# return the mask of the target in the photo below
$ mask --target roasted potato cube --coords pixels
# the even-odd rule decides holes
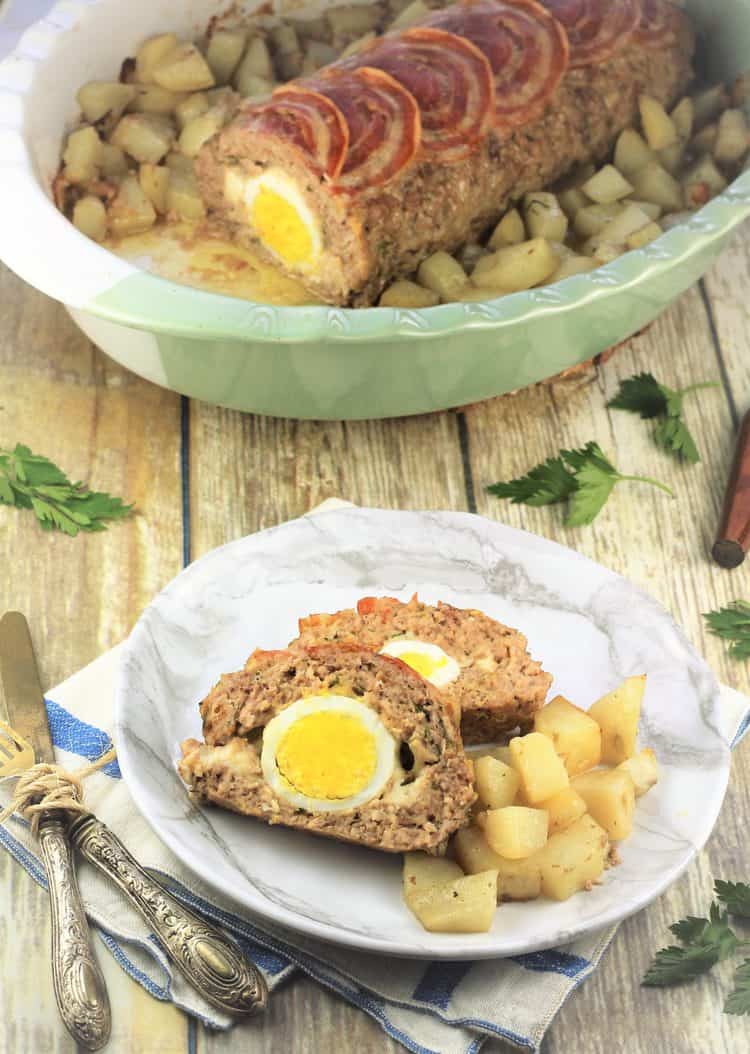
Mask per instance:
[[[184,94],[170,91],[155,84],[150,85],[135,85],[136,93],[128,108],[130,111],[169,116],[174,112],[181,101],[185,98]]]
[[[619,765],[617,769],[627,772],[633,780],[636,798],[646,794],[658,781],[658,767],[655,753],[651,748],[646,748]]]
[[[90,181],[97,177],[101,156],[101,141],[97,132],[92,126],[86,126],[73,131],[68,137],[65,149],[62,156],[65,166],[65,175],[70,183],[82,183]]]
[[[457,861],[467,874],[474,874],[492,870],[497,870],[497,901],[508,900],[524,901],[539,898],[541,891],[541,872],[535,854],[524,859],[516,860],[508,860],[495,853],[489,846],[482,830],[475,826],[470,826],[457,832],[454,838],[453,845]]]
[[[602,733],[602,748],[601,761],[605,764],[617,765],[634,755],[642,701],[646,685],[646,674],[627,678],[619,687],[602,697],[590,707],[588,713],[600,726]]]
[[[501,249],[479,260],[470,278],[475,285],[501,292],[512,292],[525,290],[542,283],[559,266],[559,260],[546,239],[539,238]]]
[[[668,171],[657,161],[652,161],[633,175],[632,180],[635,192],[639,198],[654,202],[667,210],[675,210],[682,207],[682,193],[680,185]]]
[[[275,83],[249,74],[242,77],[241,90],[238,86],[238,91],[244,98],[251,99],[257,99],[265,97],[271,94],[275,87]]]
[[[675,106],[670,115],[676,130],[678,137],[683,144],[690,140],[693,130],[695,111],[693,101],[689,96],[686,96]]]
[[[485,247],[477,243],[469,242],[463,245],[456,255],[459,262],[463,268],[467,273],[471,272],[479,259],[488,253]]]
[[[628,237],[635,232],[649,225],[651,221],[649,216],[638,206],[634,204],[626,204],[617,216],[603,227],[587,244],[588,251],[596,253],[601,245],[624,246]]]
[[[630,250],[635,250],[640,249],[649,244],[661,235],[663,231],[659,224],[655,222],[651,222],[646,226],[641,228],[628,236],[626,240],[626,247]]]
[[[118,180],[128,173],[129,169],[128,162],[124,152],[121,148],[105,142],[101,144],[100,153],[100,167],[102,175],[107,179],[112,180]]]
[[[158,163],[168,152],[175,140],[175,130],[169,119],[155,114],[138,113],[125,115],[119,122],[111,137],[112,144],[118,146],[138,162]]]
[[[580,188],[573,187],[560,191],[557,195],[558,202],[570,221],[574,220],[577,213],[581,209],[587,206],[590,202],[586,195]]]
[[[200,192],[196,177],[192,171],[180,167],[169,166],[171,171],[167,195],[167,212],[175,214],[183,219],[196,221],[204,218],[206,214],[206,208]]]
[[[525,240],[526,232],[524,223],[518,210],[514,208],[508,211],[499,222],[495,228],[488,242],[488,248],[495,250],[508,246],[519,244]]]
[[[536,713],[534,719],[534,730],[550,739],[555,751],[563,761],[569,777],[574,777],[598,765],[601,759],[601,731],[596,721],[583,710],[577,707],[562,696],[557,696]]]
[[[459,878],[445,885],[427,887],[419,894],[413,895],[408,905],[425,929],[432,932],[471,933],[487,932],[491,928],[495,912],[497,896],[497,871],[491,870],[478,874]]]
[[[543,894],[555,900],[566,900],[577,892],[591,886],[601,875],[605,869],[609,848],[609,841],[606,833],[590,815],[584,815],[566,829],[550,836],[546,845],[538,854]]]
[[[209,110],[210,104],[206,92],[197,92],[184,97],[175,107],[175,116],[181,130],[191,121],[205,113]]]
[[[544,846],[548,835],[548,814],[544,810],[515,805],[487,811],[478,815],[477,822],[483,831],[491,849],[507,859],[513,860],[526,858]]]
[[[670,146],[657,152],[657,157],[660,164],[673,176],[677,176],[682,166],[685,153],[685,146],[680,140]]]
[[[562,759],[556,754],[552,741],[546,736],[536,731],[523,736],[516,737],[510,741],[511,764],[521,777],[521,787],[526,800],[534,806],[551,797],[569,784],[569,778]]]
[[[286,23],[282,24],[271,29],[270,38],[274,47],[274,64],[281,80],[288,80],[298,76],[301,71],[304,56],[294,27]]]
[[[540,808],[547,812],[549,820],[548,833],[551,835],[567,828],[585,814],[587,810],[585,802],[572,786],[568,786],[540,804]]]
[[[150,163],[142,163],[139,167],[139,181],[142,189],[159,214],[164,214],[167,210],[167,200],[170,177],[170,171],[167,167]]]
[[[85,235],[96,242],[101,242],[105,239],[107,232],[107,213],[104,205],[100,199],[92,195],[88,195],[78,200],[74,206],[72,220],[75,227]]]
[[[692,155],[705,154],[711,155],[715,147],[718,136],[718,122],[714,122],[706,126],[697,133],[693,138],[690,144],[690,151]]]
[[[547,280],[546,284],[552,284],[573,276],[590,272],[597,267],[597,262],[591,258],[586,256],[575,254],[562,260],[558,268]]]
[[[310,66],[314,71],[333,62],[337,57],[337,51],[330,44],[316,40],[311,40],[306,44],[305,55],[305,60]]]
[[[632,832],[635,798],[634,784],[630,773],[619,768],[607,771],[599,770],[583,774],[573,781],[573,788],[585,802],[588,811],[593,818],[607,833],[612,840],[621,840],[629,837]]]
[[[182,154],[172,150],[166,157],[164,161],[165,166],[172,171],[180,171],[187,174],[195,179],[195,168],[194,161]]]
[[[718,84],[701,92],[693,97],[694,115],[694,129],[699,130],[716,119],[730,102],[723,84]]]
[[[241,95],[246,96],[252,93],[245,90],[246,82],[249,77],[260,78],[271,83],[275,80],[275,76],[272,59],[265,39],[261,36],[252,36],[249,40],[244,54],[234,74],[234,84],[237,90]]]
[[[614,244],[602,241],[597,239],[594,244],[588,246],[584,246],[585,250],[591,254],[591,259],[595,262],[597,266],[603,266],[613,261],[623,254],[625,250],[625,246],[621,244]]]
[[[424,0],[412,0],[412,2],[402,9],[398,15],[391,23],[389,27],[389,32],[406,29],[420,21],[431,12]]]
[[[75,97],[87,122],[94,123],[109,114],[119,117],[137,93],[134,86],[117,82],[108,82],[92,81],[82,86]]]
[[[290,17],[290,21],[293,25],[298,36],[301,40],[323,42],[330,44],[331,36],[331,31],[329,22],[325,14],[311,18],[302,16],[298,17]]]
[[[721,116],[719,120],[717,137],[713,152],[715,160],[722,164],[732,164],[741,160],[750,146],[750,135],[746,118],[741,109],[728,109]]]
[[[208,43],[205,58],[217,85],[225,85],[229,83],[233,74],[239,63],[245,48],[247,33],[241,29],[218,29],[213,32]]]
[[[639,133],[633,129],[625,129],[620,135],[617,141],[614,157],[614,165],[622,173],[624,177],[631,181],[634,174],[644,167],[650,162],[655,160],[655,155],[648,145]]]
[[[517,772],[510,766],[490,756],[486,756],[475,760],[474,765],[474,781],[480,805],[485,809],[499,809],[513,804],[520,784],[520,778]]]
[[[142,189],[138,179],[135,175],[128,175],[122,180],[116,196],[110,204],[108,211],[109,225],[113,234],[118,237],[141,233],[152,227],[156,220],[156,212],[153,205]]]
[[[596,235],[610,222],[621,213],[623,206],[617,203],[606,205],[596,204],[588,205],[577,212],[573,224],[576,234],[582,238],[589,238]]]
[[[464,873],[459,865],[452,860],[433,856],[418,852],[404,853],[403,870],[403,895],[408,905],[414,897],[433,887],[443,886],[462,877]]]
[[[214,86],[215,79],[204,57],[193,43],[184,43],[164,57],[153,69],[153,78],[159,86],[173,92],[193,92]]]
[[[381,295],[378,306],[410,309],[431,307],[437,305],[440,301],[440,297],[436,292],[408,280],[399,280],[390,285]]]
[[[554,194],[545,192],[533,192],[525,195],[524,202],[524,215],[525,223],[528,234],[531,238],[544,238],[553,242],[562,242],[566,235],[568,227],[568,218],[560,206]]]
[[[343,59],[359,52],[376,38],[375,32],[369,32],[352,41],[341,51],[339,58]]]
[[[645,94],[639,97],[639,106],[644,134],[649,147],[653,150],[660,150],[672,145],[678,141],[677,130],[672,120],[660,102]]]
[[[149,38],[141,45],[136,54],[136,79],[142,84],[154,84],[154,71],[157,65],[163,62],[170,53],[176,51],[179,43],[177,37],[171,33],[166,33]]]
[[[446,252],[438,251],[422,261],[418,269],[417,276],[419,284],[437,293],[444,302],[450,302],[468,282],[467,276],[460,264]]]
[[[663,210],[661,206],[652,202],[647,202],[637,199],[632,198],[622,204],[630,204],[635,205],[639,208],[648,216],[650,220],[655,221],[661,217]]]
[[[188,122],[183,128],[178,141],[180,151],[190,157],[196,157],[204,143],[223,127],[225,119],[224,111],[218,105]]]
[[[349,42],[373,30],[377,25],[380,17],[380,13],[375,5],[356,5],[334,6],[325,13],[331,30],[333,44],[337,49]]]
[[[600,204],[610,204],[628,196],[633,190],[631,185],[613,165],[606,165],[601,169],[583,185],[582,190],[593,202]]]

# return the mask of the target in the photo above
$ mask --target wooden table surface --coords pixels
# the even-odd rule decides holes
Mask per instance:
[[[749,568],[722,572],[706,558],[716,526],[738,419],[750,405],[750,231],[747,227],[708,275],[645,333],[626,343],[607,365],[576,382],[563,382],[456,411],[411,419],[356,423],[315,423],[264,419],[185,400],[139,379],[108,360],[77,330],[62,308],[5,271],[0,272],[0,448],[21,441],[56,461],[74,477],[135,501],[141,513],[129,523],[76,539],[40,532],[31,515],[0,508],[0,609],[21,608],[30,619],[45,685],[52,686],[126,636],[145,604],[190,560],[229,540],[302,514],[328,496],[341,496],[366,506],[471,510],[563,542],[646,588],[671,611],[721,680],[750,693],[749,668],[728,658],[723,644],[706,633],[701,613],[738,598],[750,599]],[[548,1031],[543,1054],[653,1054],[654,1048],[674,1054],[750,1054],[748,1020],[721,1014],[722,997],[729,987],[729,964],[698,984],[665,992],[638,986],[652,952],[665,942],[670,921],[708,908],[713,877],[750,878],[746,839],[750,815],[750,741],[735,755],[730,792],[707,849],[668,893],[624,925],[601,967],[565,1005]],[[100,955],[113,999],[114,1025],[109,1051],[220,1054],[226,1051],[359,1054],[402,1050],[363,1014],[302,978],[275,996],[264,1019],[224,1034],[211,1034],[171,1007],[154,1000],[124,974],[102,947]],[[0,853],[0,1052],[11,1054],[67,1054],[74,1049],[56,1014],[49,970],[49,926],[46,896],[8,856]],[[678,499],[634,484],[620,486],[593,527],[566,530],[559,510],[514,507],[485,494],[486,484],[521,473],[563,445],[579,445],[596,438],[622,471],[652,475],[673,485]],[[682,468],[653,446],[644,422],[604,408],[620,380],[645,368],[673,388],[717,378],[722,388],[693,395],[687,412],[704,456],[701,466]]]

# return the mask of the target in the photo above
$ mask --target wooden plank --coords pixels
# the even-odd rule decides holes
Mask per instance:
[[[739,413],[745,413],[750,407],[750,358],[747,353],[750,340],[750,223],[746,223],[741,229],[706,277],[704,286],[726,370],[726,379]]]
[[[0,609],[19,608],[29,617],[45,686],[57,683],[125,636],[142,608],[181,566],[181,501],[179,399],[127,373],[92,348],[59,305],[32,290],[4,269],[0,269],[0,448],[22,442],[57,461],[72,476],[136,502],[140,515],[132,522],[73,539],[41,532],[31,514],[0,507]],[[75,1050],[57,1015],[49,970],[49,912],[46,895],[5,852],[0,857],[0,1051],[66,1052]],[[112,1051],[157,1050],[176,1054],[187,1049],[185,1017],[176,1009],[158,1004],[117,966],[103,947],[99,956],[107,977],[114,1011]]]

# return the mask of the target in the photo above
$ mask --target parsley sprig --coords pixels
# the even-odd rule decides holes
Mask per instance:
[[[589,442],[584,448],[560,451],[557,457],[551,458],[531,469],[526,475],[508,482],[500,482],[487,487],[488,492],[500,498],[507,498],[513,503],[539,507],[568,501],[568,512],[565,522],[567,526],[583,526],[592,523],[607,501],[616,485],[626,481],[636,481],[650,484],[674,497],[673,491],[665,485],[648,477],[621,474],[607,458],[596,442]]]
[[[41,527],[46,530],[56,529],[74,538],[80,531],[92,532],[105,530],[107,521],[122,519],[132,514],[133,506],[124,504],[122,500],[103,492],[92,491],[79,482],[73,482],[49,459],[35,454],[26,446],[18,443],[13,450],[0,450],[0,504],[33,511]]]
[[[643,979],[643,985],[661,987],[689,982],[708,972],[719,963],[729,958],[742,949],[750,949],[750,941],[741,941],[729,925],[729,915],[750,919],[750,885],[716,880],[715,892],[718,902],[712,903],[708,918],[688,917],[669,927],[680,943],[663,949],[658,952]],[[724,1011],[729,1014],[750,1015],[750,957],[735,970],[734,989],[725,1002]]]
[[[750,603],[738,599],[723,609],[703,614],[712,634],[730,642],[729,653],[732,657],[740,660],[750,658]]]
[[[701,459],[695,442],[683,418],[683,404],[686,396],[696,391],[720,386],[715,382],[698,383],[681,390],[674,390],[658,382],[651,373],[644,372],[621,382],[619,392],[607,405],[611,408],[638,414],[643,419],[661,419],[653,432],[653,438],[657,445],[672,453],[678,458],[693,464],[699,463]]]

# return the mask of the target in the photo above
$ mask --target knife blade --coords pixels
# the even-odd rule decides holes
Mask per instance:
[[[65,1026],[76,1041],[87,1050],[96,1051],[107,1043],[111,1030],[111,1010],[105,982],[93,950],[88,923],[78,887],[67,820],[52,812],[44,812],[39,823],[38,832],[41,856],[45,866],[50,900],[52,929],[52,974],[57,1004]],[[20,612],[7,612],[0,620],[0,674],[10,726],[33,745],[37,763],[54,764],[56,759],[28,623]]]

